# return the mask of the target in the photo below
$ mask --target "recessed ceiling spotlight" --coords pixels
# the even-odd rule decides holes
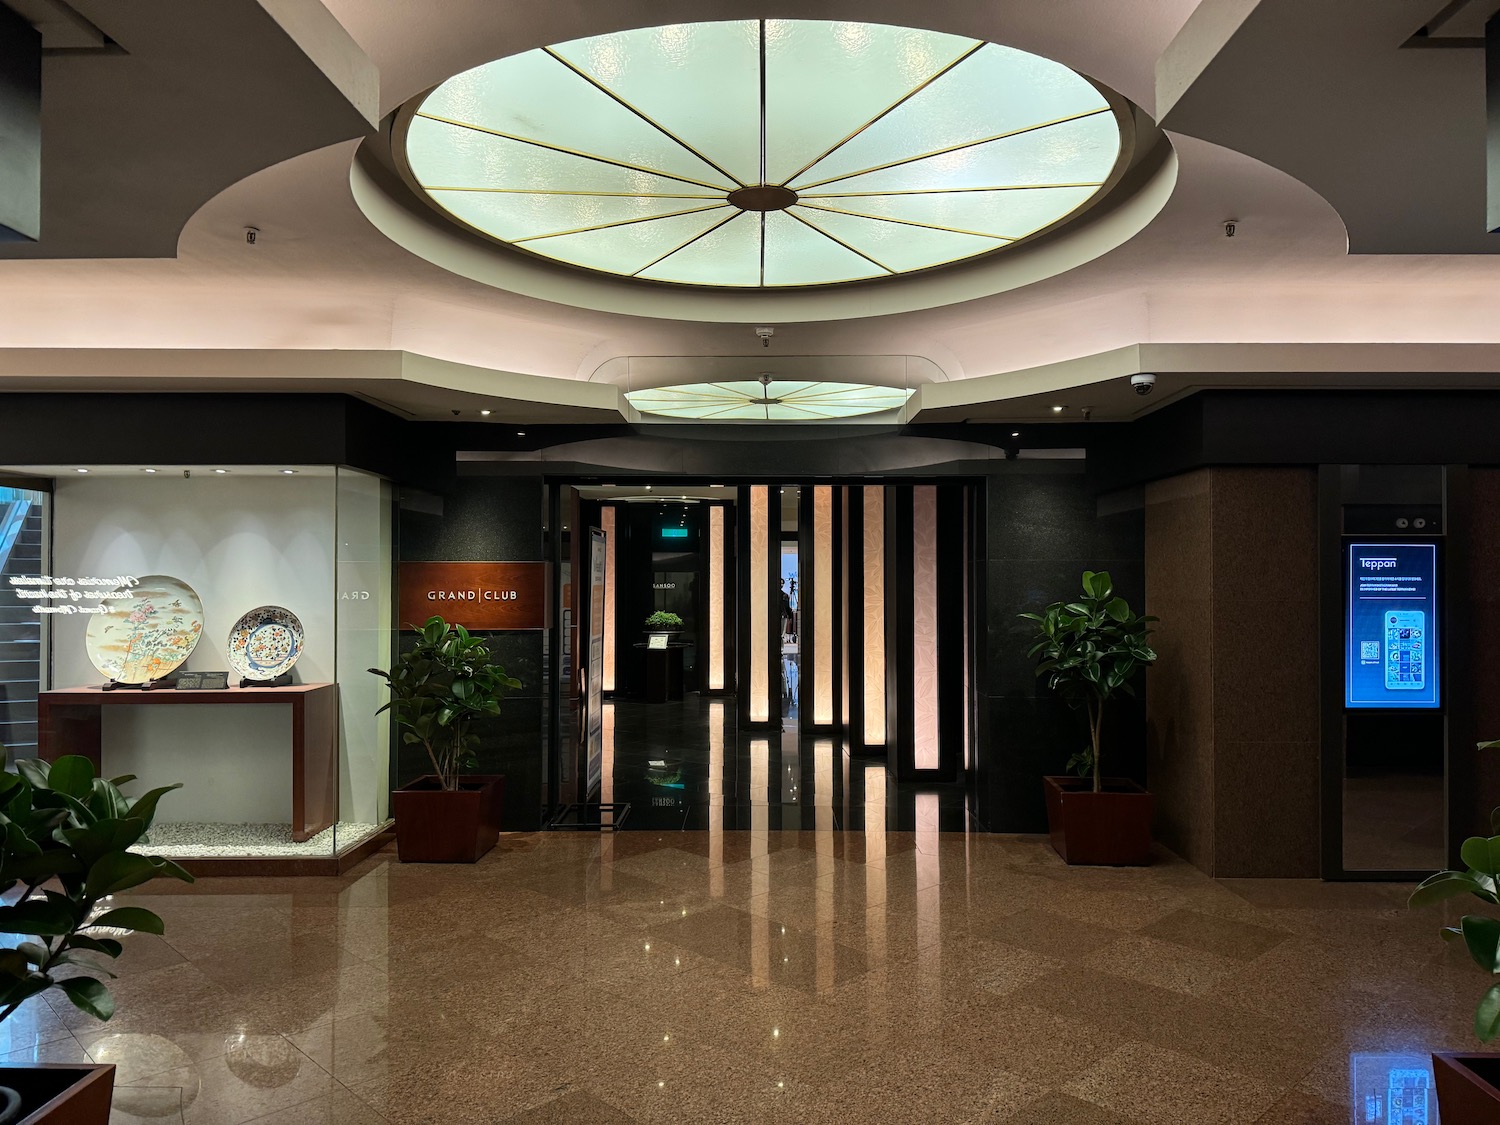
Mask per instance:
[[[213,470],[215,474],[221,474],[219,475],[227,474],[229,471],[223,468],[217,468]]]
[[[648,484],[644,486],[646,491],[648,492],[652,491],[652,485]]]
[[[492,411],[488,409],[481,409],[479,412],[481,416],[487,416],[491,415]]]
[[[518,436],[525,436],[525,431],[517,431],[516,434]]]
[[[1010,434],[1012,438],[1017,438],[1021,435],[1019,431],[1014,431]]]
[[[149,474],[154,474],[159,471],[155,468],[146,468],[142,470]]]
[[[295,475],[297,472],[297,470],[291,469],[284,469],[280,472],[285,475]]]
[[[710,484],[710,488],[722,488],[725,486],[722,484]]]
[[[1058,414],[1064,411],[1066,405],[1052,405],[1051,410],[1054,414]]]
[[[90,472],[89,468],[80,467],[76,469],[76,472],[82,474],[86,474]]]

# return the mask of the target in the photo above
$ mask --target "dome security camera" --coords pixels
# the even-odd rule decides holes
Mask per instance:
[[[1152,394],[1156,381],[1156,375],[1151,373],[1140,373],[1130,377],[1130,384],[1135,393],[1142,396]]]

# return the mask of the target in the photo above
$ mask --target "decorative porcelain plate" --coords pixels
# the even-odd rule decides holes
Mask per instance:
[[[203,631],[203,604],[194,590],[183,580],[162,575],[141,576],[126,598],[103,601],[104,613],[90,617],[85,636],[86,652],[93,666],[116,683],[140,684],[163,678],[183,664],[192,653]]]
[[[247,611],[236,623],[229,633],[227,656],[231,667],[242,677],[253,680],[273,680],[290,670],[299,658],[303,648],[304,632],[302,624],[295,614],[281,606],[267,605]]]

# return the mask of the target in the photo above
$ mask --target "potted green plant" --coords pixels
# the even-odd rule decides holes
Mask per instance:
[[[1150,862],[1152,801],[1149,793],[1130,779],[1102,775],[1102,727],[1109,702],[1121,695],[1135,694],[1131,681],[1157,658],[1148,643],[1149,623],[1157,619],[1134,613],[1124,599],[1115,595],[1109,573],[1084,571],[1080,599],[1050,604],[1043,612],[1019,615],[1035,625],[1034,639],[1028,655],[1037,661],[1036,675],[1087,716],[1089,744],[1068,763],[1079,777],[1044,777],[1049,832],[1053,846],[1069,864],[1138,865]]]
[[[500,715],[500,699],[521,684],[493,660],[487,641],[434,615],[418,631],[417,643],[388,671],[372,668],[368,671],[387,680],[392,698],[376,712],[391,711],[406,745],[422,745],[434,770],[393,793],[399,859],[404,862],[475,862],[492,848],[499,838],[504,776],[465,774],[476,764],[474,722]]]
[[[682,629],[684,623],[682,618],[677,614],[667,611],[655,611],[645,620],[645,628],[649,636],[661,635],[669,637]]]
[[[1476,1125],[1500,1121],[1500,1055],[1489,1053],[1445,1052],[1432,1055],[1441,1119],[1445,1125]],[[1465,840],[1459,853],[1467,869],[1441,871],[1424,880],[1409,897],[1409,906],[1429,906],[1467,893],[1492,907],[1500,906],[1500,808],[1491,813],[1491,837],[1471,837]],[[1472,961],[1493,977],[1500,977],[1500,920],[1493,913],[1464,915],[1456,926],[1446,926],[1440,931],[1443,939],[1463,943]],[[1476,1007],[1473,1026],[1477,1039],[1487,1044],[1500,1034],[1500,980],[1496,980],[1481,996]],[[1480,743],[1480,750],[1498,746],[1498,742]]]
[[[145,840],[161,797],[180,785],[157,788],[132,801],[120,789],[134,777],[98,778],[88,758],[67,755],[52,762],[19,760],[16,775],[0,771],[0,894],[18,892],[12,905],[0,906],[0,933],[26,938],[11,946],[0,946],[0,1022],[12,1016],[28,998],[59,990],[74,1006],[103,1021],[114,1013],[114,999],[97,975],[114,976],[96,957],[114,959],[124,950],[117,936],[132,932],[163,934],[161,917],[139,906],[112,906],[112,896],[161,876],[193,882],[191,875],[172,861],[128,850]],[[114,1065],[38,1064],[0,1069],[0,1120],[75,1125],[108,1125],[112,1098]]]

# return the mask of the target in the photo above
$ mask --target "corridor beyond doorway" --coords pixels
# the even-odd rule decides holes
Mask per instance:
[[[740,730],[733,697],[705,697],[689,692],[682,701],[658,704],[616,699],[605,703],[603,788],[605,801],[629,803],[632,811],[622,827],[627,830],[862,830],[877,816],[886,828],[905,831],[934,826],[943,831],[985,831],[974,815],[968,791],[962,783],[944,786],[898,784],[881,761],[850,757],[842,740],[800,733],[795,720],[788,720],[780,731]]]

